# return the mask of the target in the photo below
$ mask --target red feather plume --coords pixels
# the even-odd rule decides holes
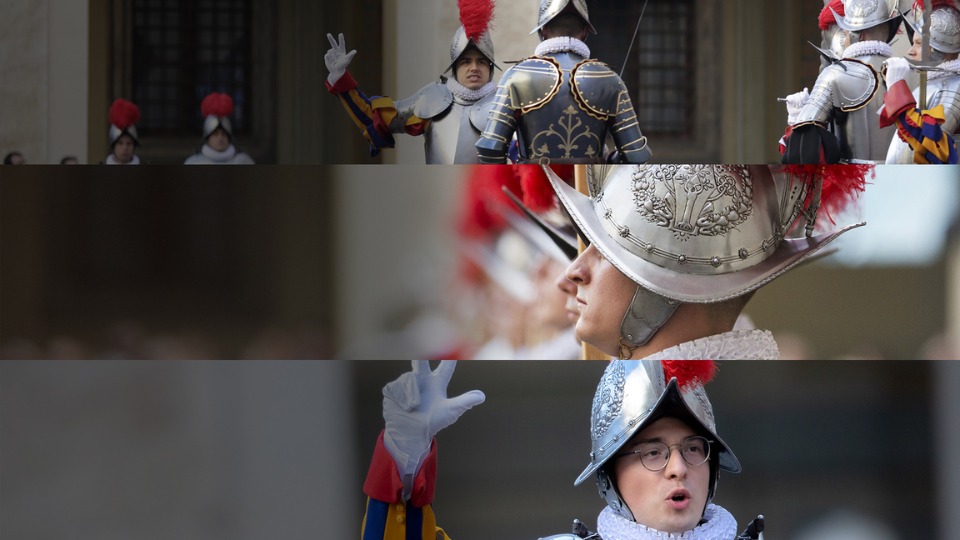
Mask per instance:
[[[661,362],[666,380],[676,377],[680,388],[685,389],[692,385],[696,384],[705,385],[714,379],[717,369],[716,361],[711,360],[662,360]]]
[[[960,9],[956,4],[954,0],[932,0],[931,5],[931,11],[938,8],[943,7],[948,7],[956,9]],[[924,7],[922,0],[914,0],[913,7],[914,9],[922,11]]]
[[[811,183],[819,175],[823,177],[819,212],[824,212],[832,224],[834,222],[832,215],[842,212],[853,203],[866,188],[868,173],[871,178],[875,178],[875,166],[870,164],[858,164],[854,165],[789,165],[784,167],[786,171]],[[812,202],[812,191],[804,203],[805,209]]]
[[[467,37],[475,42],[479,40],[482,35],[487,32],[493,16],[494,3],[493,0],[458,0],[458,5],[460,16],[460,21],[464,28]]]
[[[521,192],[520,182],[510,165],[473,165],[470,169],[463,195],[459,217],[458,229],[461,234],[469,238],[482,239],[492,237],[508,224],[501,213],[503,207],[518,211],[516,207],[502,191],[502,186],[506,186],[511,192],[518,196]]]
[[[204,117],[211,116],[223,117],[232,115],[234,106],[233,101],[229,94],[213,92],[209,94],[202,100],[201,107],[201,112]]]
[[[137,105],[125,99],[118,98],[111,105],[109,111],[109,120],[111,124],[122,130],[136,124],[140,119],[140,111]]]
[[[555,194],[541,165],[514,165],[519,180],[523,195],[522,199],[524,204],[534,212],[543,212],[556,207]],[[559,177],[568,183],[572,183],[574,167],[573,165],[549,165],[553,172]]]
[[[836,19],[831,11],[831,7],[838,15],[843,16],[845,15],[843,0],[831,0],[821,11],[818,18],[818,25],[821,30],[827,30],[831,25],[836,24]]]

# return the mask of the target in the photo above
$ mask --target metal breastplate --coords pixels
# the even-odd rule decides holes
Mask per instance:
[[[950,134],[956,143],[957,136],[960,135],[960,75],[938,78],[927,83],[927,110],[943,104],[944,110],[944,122],[941,127],[944,133]],[[906,142],[895,136],[892,140],[886,158],[886,164],[913,164],[914,152]],[[914,100],[919,100],[919,87],[913,91]]]
[[[430,121],[424,134],[424,144],[425,160],[427,164],[470,164],[479,163],[475,145],[480,136],[488,112],[493,100],[493,93],[475,102],[466,101],[455,97],[445,85],[436,83],[426,86],[413,96],[397,103],[398,116],[405,119],[412,115]]]
[[[885,58],[878,56],[869,56],[855,59],[846,59],[823,70],[810,94],[810,98],[798,115],[795,126],[813,122],[826,126],[833,122],[843,157],[848,159],[883,161],[895,131],[893,127],[880,128],[877,113],[882,106],[885,87],[881,84],[878,68]]]
[[[521,160],[529,162],[603,162],[603,143],[607,133],[608,111],[616,111],[617,89],[621,83],[615,74],[606,69],[616,80],[607,77],[594,67],[602,65],[596,62],[585,62],[591,66],[582,74],[597,76],[590,80],[575,75],[571,82],[571,74],[582,62],[581,57],[568,53],[560,53],[556,55],[525,60],[516,66],[514,74],[508,81],[513,108],[521,112],[517,128]],[[583,95],[589,96],[589,104],[583,101]]]

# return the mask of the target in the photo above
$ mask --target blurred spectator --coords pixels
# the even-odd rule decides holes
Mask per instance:
[[[26,161],[23,156],[21,152],[17,151],[12,151],[5,156],[3,163],[6,165],[19,165],[26,164]]]

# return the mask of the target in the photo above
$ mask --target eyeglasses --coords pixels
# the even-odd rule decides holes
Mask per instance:
[[[672,447],[679,447],[682,458],[690,466],[700,466],[709,459],[711,441],[701,436],[692,436],[684,439],[681,443],[670,445],[660,442],[649,442],[643,443],[635,450],[616,455],[617,458],[635,455],[639,455],[641,462],[645,468],[653,472],[661,471],[666,467],[669,461]]]

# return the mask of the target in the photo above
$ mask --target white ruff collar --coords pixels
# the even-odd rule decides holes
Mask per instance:
[[[205,143],[201,149],[201,153],[207,158],[215,162],[226,162],[234,158],[236,154],[236,148],[231,144],[223,151],[217,151]]]
[[[475,102],[485,97],[495,91],[497,87],[496,82],[490,81],[483,86],[476,90],[469,89],[461,84],[452,77],[447,79],[446,86],[455,96],[465,101]]]
[[[873,40],[853,43],[843,51],[843,58],[855,58],[863,56],[877,55],[887,57],[892,56],[892,49],[889,44],[881,41]]]
[[[130,162],[124,164],[117,161],[113,153],[110,153],[107,157],[104,164],[111,165],[139,165],[140,161],[139,157],[135,153]]]
[[[939,68],[946,70],[947,71],[933,71],[928,73],[928,81],[950,76],[957,76],[960,69],[960,58],[952,60],[946,61],[938,65]]]
[[[766,330],[754,329],[745,330],[735,330],[679,344],[644,358],[652,360],[671,359],[709,359],[713,360],[744,359],[756,360],[763,359],[779,359],[779,350],[771,332]]]
[[[586,44],[578,39],[566,36],[551,38],[542,41],[538,44],[535,50],[535,56],[541,56],[552,53],[565,52],[573,52],[584,58],[590,58],[590,50]]]
[[[704,514],[705,522],[691,530],[678,535],[656,530],[626,519],[615,512],[607,505],[598,517],[597,533],[605,540],[731,540],[737,536],[737,523],[733,516],[725,509],[715,504],[709,504]]]

